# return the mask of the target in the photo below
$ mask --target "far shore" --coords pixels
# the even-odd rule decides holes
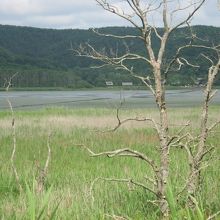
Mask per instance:
[[[97,87],[81,88],[77,88],[59,87],[12,87],[11,86],[10,91],[90,91],[88,90],[95,91],[99,90],[110,91],[131,90],[147,90],[149,89],[145,86],[110,86],[108,87]],[[168,90],[173,90],[190,89],[200,89],[204,87],[205,86],[171,86],[169,85],[165,87]],[[213,88],[215,89],[220,89],[220,85],[218,85]],[[0,91],[5,91],[5,88],[0,88]]]

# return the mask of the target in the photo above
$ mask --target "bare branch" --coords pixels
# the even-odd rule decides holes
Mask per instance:
[[[177,197],[179,197],[186,189],[187,191],[187,188],[188,186],[195,177],[196,174],[200,173],[200,171],[210,165],[206,164],[208,165],[201,167],[197,170],[196,170],[190,174],[190,175],[186,181],[186,182],[183,188],[177,193]]]
[[[209,132],[213,130],[214,128],[220,124],[220,119],[218,120],[209,127],[208,130]]]
[[[158,171],[157,164],[156,166],[155,161],[150,158],[142,153],[139,152],[135,150],[132,150],[128,148],[124,148],[111,151],[109,151],[98,153],[93,152],[91,149],[86,146],[82,144],[78,144],[75,146],[79,146],[82,147],[88,151],[92,157],[106,156],[110,158],[118,156],[132,157],[140,159],[144,161],[151,166],[155,173],[159,172]]]
[[[188,133],[185,134],[181,136],[175,136],[172,138],[171,139],[168,143],[168,144],[170,147],[173,146],[178,146],[178,144],[182,146],[182,144],[179,144],[181,141],[191,135]]]
[[[115,131],[124,124],[130,121],[134,121],[141,122],[149,121],[153,123],[154,127],[156,129],[157,133],[159,129],[156,122],[155,123],[154,119],[150,118],[139,118],[137,117],[133,118],[129,118],[122,120],[119,118],[119,109],[117,109],[117,116],[118,124],[113,129],[107,130],[110,131]]]
[[[167,19],[168,13],[167,4],[167,0],[163,0],[163,22],[165,31],[169,31],[169,30],[168,17]]]
[[[104,216],[111,218],[115,220],[129,220],[129,218],[121,216],[118,216],[114,214],[110,215],[111,214],[104,214]]]
[[[127,53],[119,57],[118,56],[114,57],[110,57],[96,50],[95,49],[93,46],[87,43],[85,47],[84,48],[81,44],[78,50],[72,50],[77,53],[78,56],[92,58],[92,59],[101,61],[109,65],[117,66],[122,67],[122,63],[127,60],[141,60],[150,64],[151,64],[150,60],[143,56],[137,54],[131,53]]]
[[[189,63],[189,61],[185,58],[182,57],[178,59],[182,59],[187,65],[192,67],[199,68],[200,66]]]
[[[93,191],[95,183],[100,180],[102,180],[110,182],[119,182],[124,183],[131,184],[135,186],[143,188],[143,189],[148,191],[157,196],[157,193],[152,189],[142,183],[136,181],[132,179],[125,179],[111,178],[107,178],[100,177],[96,178],[91,184],[90,189],[90,194],[92,198],[92,199],[94,203],[94,199],[92,191]]]
[[[136,22],[132,20],[132,16],[130,15],[125,14],[125,13],[121,8],[120,10],[116,7],[115,6],[110,4],[105,0],[96,0],[97,3],[105,10],[117,15],[122,18],[126,20],[132,24],[134,26],[141,31],[141,29],[137,23]]]
[[[169,142],[167,143],[168,145],[169,146],[173,141],[174,140],[177,138],[179,138],[179,142],[182,138],[179,136],[186,128],[187,127],[190,125],[190,121],[189,121],[184,125],[180,125],[182,126],[179,130],[179,132],[178,130],[175,136],[174,134],[174,136],[170,138]]]
[[[213,146],[211,147],[210,148],[206,150],[204,148],[204,150],[201,156],[201,161],[200,159],[199,163],[202,163],[202,159],[205,158],[203,157],[213,151],[215,148]]]
[[[220,50],[218,47],[218,46],[213,47],[202,45],[189,44],[182,46],[177,49],[176,53],[171,60],[167,66],[165,72],[164,70],[165,79],[167,78],[168,74],[172,67],[176,62],[180,65],[179,66],[178,70],[180,70],[182,66],[183,64],[184,66],[184,63],[180,61],[180,56],[181,52],[185,50],[186,49],[192,48],[201,49],[205,49],[216,52],[218,53]],[[185,63],[189,65],[189,66],[196,67],[196,68],[200,66],[190,64],[186,59],[184,60],[188,62]],[[206,58],[208,58],[207,55]]]
[[[45,163],[44,170],[45,175],[47,175],[49,164],[49,163],[51,159],[51,150],[50,145],[51,133],[49,133],[47,141],[47,146],[48,150],[47,159]]]
[[[125,38],[134,39],[142,39],[143,41],[143,37],[142,37],[138,35],[137,36],[133,35],[121,35],[123,36],[113,34],[109,34],[101,33],[96,29],[93,28],[92,31],[96,34],[100,36],[109,37],[120,39],[127,39]]]
[[[20,182],[20,178],[17,171],[14,161],[15,159],[16,149],[17,147],[16,142],[16,132],[15,117],[13,107],[11,102],[7,95],[7,97],[6,99],[8,103],[10,110],[12,118],[12,128],[13,134],[12,132],[13,142],[13,148],[10,160],[11,161],[11,165],[19,190],[20,194],[23,190],[23,189]],[[13,78],[19,73],[16,73],[5,82],[6,90],[7,93],[9,92],[9,88],[12,86],[12,82]]]
[[[150,178],[151,177],[146,176],[143,178],[145,178],[147,182],[151,183],[152,185],[156,187],[157,185],[155,180]]]
[[[149,77],[143,77],[139,75],[134,73],[134,71],[132,67],[131,68],[126,66],[125,61],[134,60],[141,60],[151,65],[152,65],[152,62],[148,59],[143,56],[136,54],[131,53],[127,53],[119,57],[110,57],[97,51],[89,44],[87,44],[88,49],[90,49],[90,51],[87,51],[85,47],[81,46],[80,46],[79,50],[74,50],[77,54],[79,56],[91,58],[95,60],[97,60],[106,63],[98,67],[92,67],[95,68],[99,68],[107,66],[112,66],[116,68],[117,69],[121,69],[126,71],[132,76],[141,80],[150,90],[155,97],[155,92],[153,87],[150,81]]]
[[[220,211],[219,211],[214,214],[208,217],[207,220],[211,220],[215,219],[219,214],[220,216]]]
[[[173,32],[175,30],[179,27],[183,25],[188,23],[189,21],[194,15],[202,6],[205,2],[207,0],[201,0],[200,4],[194,8],[194,9],[188,16],[188,17],[172,28],[170,29],[169,33]]]

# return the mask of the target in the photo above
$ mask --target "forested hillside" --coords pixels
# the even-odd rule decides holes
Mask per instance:
[[[137,52],[144,55],[145,52],[141,44],[136,42],[136,40],[130,40],[126,41],[113,39],[109,37],[101,37],[93,33],[93,30],[63,30],[43,29],[27,27],[21,27],[4,25],[0,25],[0,86],[2,87],[4,83],[4,79],[18,71],[18,73],[13,82],[13,86],[18,87],[58,87],[79,88],[86,87],[105,86],[105,81],[113,81],[115,85],[120,85],[122,81],[132,81],[137,86],[142,84],[125,73],[111,68],[94,69],[89,67],[99,64],[92,60],[76,56],[73,51],[81,44],[88,42],[96,48],[107,53],[113,53],[117,50],[119,54],[129,49],[132,52]],[[195,51],[195,49],[191,49],[184,55],[190,60],[194,60],[196,56],[201,67],[196,69],[185,67],[179,72],[173,72],[169,79],[168,84],[173,85],[177,85],[196,84],[198,80],[202,83],[206,76],[206,70],[208,66],[207,61],[201,59],[199,55],[203,50]],[[199,39],[203,39],[196,43],[200,44],[211,45],[220,43],[220,28],[203,26],[196,26],[192,29]],[[174,55],[177,47],[184,44],[189,41],[190,32],[188,28],[182,28],[173,33],[172,37],[168,44],[166,58],[168,61]],[[129,34],[136,34],[134,28],[126,27],[109,27],[99,29],[99,32],[106,33],[113,33],[118,35]],[[143,74],[150,74],[143,63],[130,63],[135,69]],[[158,43],[155,36],[152,43],[155,45]],[[217,79],[217,84],[220,84],[220,79]]]

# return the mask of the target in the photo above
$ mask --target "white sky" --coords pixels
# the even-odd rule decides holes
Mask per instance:
[[[5,24],[27,26],[39,27],[44,28],[56,28],[60,29],[73,28],[86,28],[95,27],[114,26],[129,25],[122,19],[105,11],[93,0],[0,0],[0,24]],[[218,1],[220,5],[220,0],[207,0],[205,4],[196,15],[192,23],[197,24],[207,25],[220,26],[220,6],[218,5]],[[160,25],[160,21],[158,20],[156,15],[154,20],[157,25]],[[122,0],[110,0],[116,3],[117,1],[122,2]]]

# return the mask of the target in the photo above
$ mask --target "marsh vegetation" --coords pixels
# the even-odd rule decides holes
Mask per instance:
[[[158,153],[154,146],[160,143],[155,132],[147,122],[128,122],[116,132],[100,132],[116,126],[117,121],[114,110],[105,108],[81,108],[77,109],[57,108],[48,108],[35,111],[16,111],[16,130],[17,148],[15,162],[24,192],[20,194],[9,161],[12,150],[11,113],[6,111],[0,113],[0,144],[1,152],[0,159],[1,163],[0,198],[0,214],[2,219],[110,219],[119,216],[129,219],[160,219],[160,213],[158,207],[151,203],[153,195],[147,191],[129,184],[110,182],[98,180],[91,189],[91,185],[96,178],[134,178],[141,182],[146,182],[145,175],[151,171],[146,165],[133,158],[96,158],[89,157],[89,153],[77,145],[83,144],[98,152],[126,147],[132,148],[156,158]],[[186,162],[187,155],[184,150],[173,147],[171,151],[169,185],[167,193],[169,204],[171,208],[171,219],[205,219],[212,214],[218,212],[220,205],[220,193],[219,188],[220,177],[219,173],[220,165],[218,160],[212,160],[210,166],[204,170],[201,188],[197,198],[198,206],[194,212],[184,206],[186,197],[180,196],[178,202],[174,199],[182,187],[189,168]],[[175,132],[179,125],[191,120],[191,124],[188,129],[195,134],[199,128],[199,108],[186,107],[170,109],[169,122]],[[47,135],[51,131],[51,147],[52,155],[46,180],[45,191],[39,195],[34,190],[37,175],[47,156]],[[121,109],[121,118],[145,115],[156,117],[155,108],[141,109]],[[208,141],[217,146],[216,155],[220,152],[218,145],[220,141],[220,126],[210,135]],[[219,106],[213,106],[210,112],[210,123],[215,122],[219,115]]]

